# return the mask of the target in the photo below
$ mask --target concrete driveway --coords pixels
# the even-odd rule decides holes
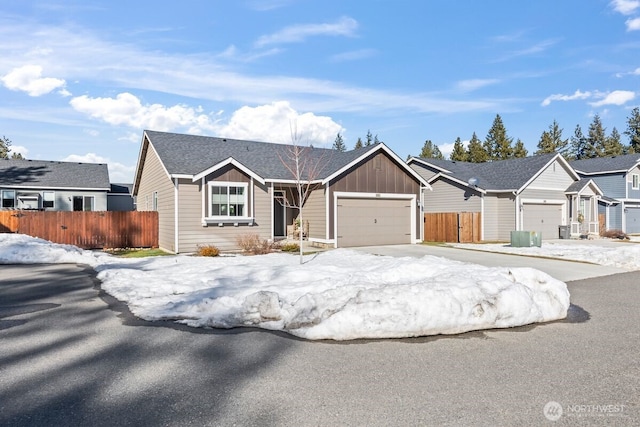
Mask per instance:
[[[568,283],[573,304],[567,321],[510,329],[411,339],[343,342],[306,342],[284,334],[253,329],[217,330],[193,329],[166,322],[145,322],[132,317],[126,306],[103,294],[90,269],[74,265],[0,266],[0,425],[5,426],[305,426],[484,425],[489,426],[574,425],[636,425],[640,424],[640,273],[629,273]]]
[[[448,246],[422,245],[411,245],[376,246],[352,248],[359,251],[379,255],[385,255],[397,257],[421,257],[426,255],[443,257],[459,261],[473,263],[490,267],[529,267],[538,269],[562,281],[570,281],[598,277],[627,272],[629,270],[608,266],[604,266],[580,262],[531,257],[520,255],[513,255],[456,248]]]

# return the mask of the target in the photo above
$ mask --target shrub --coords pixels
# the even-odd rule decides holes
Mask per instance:
[[[201,245],[199,246],[198,247],[197,254],[198,256],[211,257],[215,257],[219,255],[220,253],[219,249],[216,246],[212,245]]]
[[[281,245],[280,246],[280,250],[284,252],[299,252],[300,249],[299,244],[291,242],[289,243],[285,243]]]
[[[618,229],[609,229],[602,232],[601,231],[601,236],[607,238],[614,238],[623,240],[628,239],[629,239],[628,235],[622,231]]]
[[[268,240],[262,240],[258,234],[244,234],[238,236],[236,240],[237,243],[244,253],[255,255],[267,254],[273,251],[274,245],[272,241]]]

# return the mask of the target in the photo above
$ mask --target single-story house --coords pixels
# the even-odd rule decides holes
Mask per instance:
[[[135,175],[133,193],[137,201],[137,210],[157,210],[159,214],[159,240],[161,248],[177,253],[196,251],[199,245],[212,244],[223,250],[237,250],[237,237],[244,234],[256,234],[262,239],[278,239],[287,236],[287,229],[297,218],[299,205],[296,176],[290,170],[293,164],[290,157],[296,146],[289,145],[152,131],[147,129],[143,134]],[[383,143],[346,152],[312,147],[298,147],[302,164],[301,181],[311,185],[310,192],[302,202],[304,223],[308,221],[308,239],[311,243],[328,247],[342,247],[387,244],[417,243],[421,241],[420,201],[422,189],[430,187],[425,180]]]
[[[20,209],[27,209],[53,211],[107,211],[107,194],[110,190],[109,174],[106,164],[81,163],[71,162],[13,159],[0,159],[0,208],[5,210]]]
[[[625,155],[578,160],[572,161],[571,165],[581,177],[592,179],[603,191],[604,195],[599,202],[599,212],[605,215],[605,228],[621,230],[629,234],[640,233],[640,154]]]
[[[509,241],[511,231],[533,231],[541,233],[543,239],[559,238],[561,226],[569,226],[571,236],[598,234],[597,203],[603,192],[593,180],[581,178],[561,155],[554,153],[544,155],[480,163],[461,162],[413,157],[407,163],[430,184],[433,190],[429,195],[429,202],[423,206],[426,213],[465,212],[481,212],[481,241]]]

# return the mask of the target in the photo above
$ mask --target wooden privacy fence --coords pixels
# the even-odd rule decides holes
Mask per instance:
[[[437,242],[472,243],[481,241],[481,214],[478,212],[468,212],[454,213],[424,213],[424,241]]]
[[[120,212],[116,211],[93,212],[75,211],[0,211],[0,232],[20,233],[49,240],[55,243],[70,244],[86,249],[105,248],[148,247],[158,247],[158,214],[154,211],[147,211],[143,212],[131,211]]]

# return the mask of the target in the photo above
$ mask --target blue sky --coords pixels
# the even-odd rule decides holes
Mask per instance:
[[[14,149],[33,159],[109,162],[112,182],[131,182],[144,129],[288,143],[293,122],[306,143],[330,147],[339,131],[349,149],[369,130],[400,156],[417,155],[426,139],[434,141],[446,154],[457,137],[468,141],[474,131],[484,140],[496,114],[500,114],[510,137],[520,138],[532,153],[542,133],[556,119],[569,138],[578,124],[586,131],[595,113],[600,115],[608,133],[615,127],[623,133],[630,110],[640,104],[640,0],[539,0],[530,2],[498,0],[374,0],[364,1],[324,0],[210,0],[173,2],[153,1],[0,0],[0,134],[12,139]]]

